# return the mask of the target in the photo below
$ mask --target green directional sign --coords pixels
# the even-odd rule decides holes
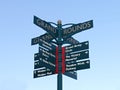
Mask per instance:
[[[63,33],[62,34],[63,38],[67,38],[70,37],[75,34],[79,32],[80,32],[84,31],[93,27],[93,20],[88,21],[83,23],[75,24],[73,26],[63,29]]]
[[[32,38],[31,43],[31,45],[35,45],[40,43],[41,41],[40,42],[41,39],[48,42],[49,44],[54,38],[48,33],[46,33],[42,35],[34,38]],[[64,43],[69,44],[78,44],[80,42],[78,41],[72,37],[70,37],[66,39],[65,38]],[[57,37],[56,36],[56,38],[57,38]]]
[[[34,62],[34,69],[36,69],[44,67],[44,62],[43,64],[39,62],[41,61],[37,60],[35,61]]]
[[[81,61],[71,64],[66,64],[66,72],[79,70],[88,69],[90,68],[90,60],[84,60],[86,61]]]
[[[47,53],[40,53],[39,57],[40,57],[46,60],[51,62],[51,63],[55,64],[55,58],[51,56],[46,54]]]
[[[65,47],[65,52],[68,53],[73,52],[80,51],[84,50],[89,49],[89,42],[87,41],[83,42],[73,45],[70,45]]]
[[[41,39],[45,41],[50,42],[54,39],[49,33],[46,33],[38,37],[36,37],[31,40],[31,45],[39,44],[41,41],[40,42]]]
[[[86,50],[84,51],[83,51],[71,54],[68,54],[64,57],[66,57],[65,60],[67,62],[79,60],[85,59],[89,58],[89,52],[90,51]]]
[[[56,56],[55,57],[55,52],[53,53],[52,51],[48,51],[40,47],[39,48],[39,54],[44,56],[47,55],[46,57],[50,57],[53,58],[51,57],[55,58]],[[43,55],[44,54],[46,55]]]
[[[47,50],[52,50],[56,48],[56,46],[51,43],[49,43],[41,39],[39,41],[39,45],[43,47],[49,49]]]
[[[39,57],[39,59],[37,60],[35,60],[34,65],[34,69],[40,68],[44,66],[45,67],[53,71],[55,70],[55,66],[57,66],[55,64],[48,60],[46,60],[46,58]]]
[[[36,53],[34,56],[34,61],[35,59],[34,64],[34,69],[40,68],[45,66],[43,64],[45,63],[42,64],[40,60],[40,57],[43,61],[44,60],[50,64],[49,66],[52,65],[55,65],[55,58],[52,57],[44,53],[39,54],[41,53]],[[53,66],[51,66],[51,67],[52,67]]]
[[[36,60],[34,61],[39,60],[39,53],[35,53],[34,56],[34,60]]]
[[[51,69],[46,69],[46,67],[44,67],[37,70],[34,70],[34,76],[33,74],[34,78],[35,78],[47,76],[55,74],[56,73],[50,70]]]
[[[56,27],[54,27],[49,23],[44,20],[41,19],[36,16],[34,16],[34,24],[35,24],[40,27],[46,31],[53,37],[57,37],[58,35],[58,29],[57,31]]]

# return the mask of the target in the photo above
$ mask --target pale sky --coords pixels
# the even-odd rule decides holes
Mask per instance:
[[[120,39],[119,41],[120,35],[120,0],[102,0],[98,1],[94,0],[88,1],[90,0],[59,0],[61,1],[53,0],[1,0],[0,3],[0,60],[0,90],[57,90],[57,75],[47,76],[35,79],[33,78],[34,62],[34,53],[38,53],[38,45],[31,46],[31,39],[47,32],[33,24],[33,16],[35,15],[40,18],[47,21],[56,23],[60,18],[63,24],[72,23],[81,23],[86,21],[93,20],[94,27],[91,29],[74,35],[73,37],[80,42],[89,40],[89,49],[90,63],[91,69],[81,70],[77,71],[78,78],[79,79],[75,80],[63,75],[63,90],[120,90],[120,53],[119,54],[120,48]]]

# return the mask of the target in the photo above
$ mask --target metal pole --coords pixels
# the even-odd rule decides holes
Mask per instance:
[[[58,70],[57,83],[57,90],[62,90],[62,37],[61,33],[62,29],[61,31],[62,27],[62,25],[61,20],[58,20],[57,24],[58,32],[58,43],[57,41],[58,45]]]

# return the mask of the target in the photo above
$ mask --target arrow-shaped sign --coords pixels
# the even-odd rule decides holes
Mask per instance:
[[[54,39],[49,33],[46,33],[42,35],[34,38],[31,40],[31,45],[34,45],[40,43],[40,41],[41,39],[45,41],[50,42]]]
[[[49,43],[41,39],[39,39],[39,45],[43,47],[49,49],[47,50],[52,50],[56,48],[56,46],[51,43]]]
[[[63,36],[62,34],[63,38],[67,38],[79,32],[89,29],[93,27],[93,20],[91,20],[83,23],[75,24],[70,27],[63,29]]]
[[[67,62],[79,60],[85,59],[89,58],[89,51],[87,50],[85,51],[79,52],[71,54],[66,55],[65,61]]]
[[[89,42],[87,41],[83,42],[82,42],[78,44],[66,46],[65,48],[65,52],[68,53],[73,52],[80,51],[84,50],[89,49]]]
[[[36,60],[34,63],[34,69],[37,69],[42,67],[46,67],[51,70],[54,71],[55,69],[55,64],[54,64],[48,60],[47,60],[44,58],[39,58],[39,60]]]
[[[52,71],[51,70],[46,68],[47,67],[44,67],[37,70],[34,70],[34,76],[33,74],[34,78],[42,77],[54,74],[56,73]]]
[[[40,47],[39,46],[39,51],[40,55],[44,55],[42,53],[46,54],[47,55],[49,56],[47,57],[51,57],[55,58],[55,52],[53,53],[52,51],[48,51]]]
[[[82,61],[71,64],[66,64],[66,72],[79,70],[86,69],[90,68],[90,60],[84,60],[86,61]]]
[[[41,39],[48,42],[48,43],[52,41],[54,38],[48,33],[46,33],[42,35],[34,38],[31,40],[31,45],[35,45],[40,43],[40,39]],[[78,41],[72,37],[68,37],[70,38],[64,39],[64,43],[71,44],[78,44],[80,42]]]
[[[55,38],[56,37],[58,36],[58,29],[57,31],[56,27],[54,27],[49,23],[44,20],[41,19],[36,16],[34,16],[34,24],[35,24],[43,29],[48,32],[51,36]]]
[[[48,68],[52,69],[51,68],[53,69],[55,66],[55,55],[54,54],[50,52],[45,50],[45,49],[39,47],[39,53],[35,53],[34,56],[34,61],[35,59],[34,65],[34,69],[40,68],[44,66],[44,65]],[[47,65],[48,66],[46,66],[46,65]]]
[[[39,68],[42,66],[39,61],[39,58],[41,58],[52,63],[53,64],[55,64],[55,58],[43,52],[44,53],[36,53],[34,56],[34,61],[35,65],[34,63],[35,67],[37,66],[37,68]],[[35,69],[36,69],[36,68],[35,68]]]

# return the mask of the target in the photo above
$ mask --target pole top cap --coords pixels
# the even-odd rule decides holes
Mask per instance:
[[[62,24],[62,22],[63,21],[59,20],[58,19],[57,24]]]

